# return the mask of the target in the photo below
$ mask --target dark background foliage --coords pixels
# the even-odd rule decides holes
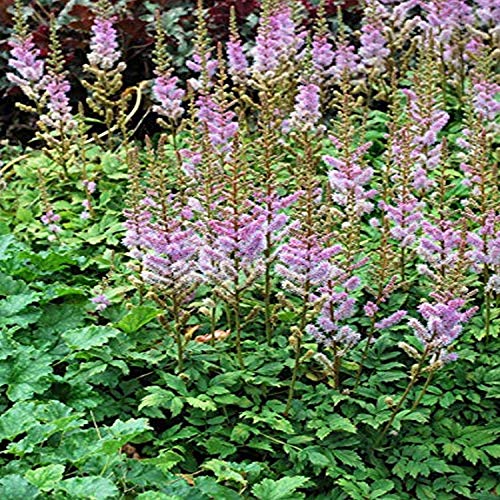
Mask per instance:
[[[186,76],[185,60],[191,54],[196,16],[196,0],[128,0],[114,3],[118,6],[118,20],[116,25],[120,35],[120,45],[127,68],[124,74],[124,88],[133,86],[144,80],[152,79],[153,68],[151,59],[154,42],[154,14],[157,9],[162,11],[174,65],[181,76]],[[74,104],[85,99],[85,90],[80,82],[93,22],[92,2],[88,0],[65,1],[51,0],[40,0],[26,3],[32,11],[30,23],[35,42],[43,56],[48,52],[49,32],[49,19],[54,15],[59,25],[59,32],[65,54],[69,79],[72,85],[71,99]],[[15,105],[16,101],[24,102],[24,97],[19,88],[13,87],[7,79],[9,50],[8,40],[12,33],[12,11],[14,0],[0,0],[0,137],[7,138],[10,142],[26,144],[34,137],[36,117],[21,111]],[[227,40],[230,10],[234,6],[241,35],[246,41],[254,34],[260,4],[259,0],[205,0],[209,33],[215,42]],[[327,15],[334,18],[337,6],[341,6],[345,13],[347,22],[353,22],[356,18],[357,0],[347,0],[343,2],[327,0],[325,4]],[[157,132],[155,117],[145,117],[138,132],[139,137]],[[306,14],[305,23],[314,22],[317,10],[317,2],[301,0]],[[144,111],[150,107],[146,101]]]

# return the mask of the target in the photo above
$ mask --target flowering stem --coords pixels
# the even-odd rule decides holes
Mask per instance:
[[[265,330],[267,343],[270,347],[272,338],[271,319],[271,306],[270,299],[272,282],[270,265],[266,264],[265,274],[264,281],[264,302],[265,324]],[[270,236],[269,233],[266,237],[267,243],[266,254],[268,253],[267,248],[271,249],[270,248]],[[268,261],[268,256],[266,255],[266,262]]]
[[[338,390],[340,390],[340,356],[338,356],[338,347],[336,343],[334,341],[333,345],[334,359],[333,367],[334,371],[334,388]]]
[[[368,355],[368,351],[373,337],[375,332],[374,326],[375,324],[375,318],[374,315],[371,319],[371,323],[369,333],[367,338],[365,347],[364,347],[356,376],[354,387],[355,391],[359,385],[362,372],[364,367],[364,363]]]
[[[421,372],[424,363],[426,359],[429,352],[429,344],[425,349],[415,369],[412,374],[409,382],[404,392],[396,405],[393,409],[390,419],[384,427],[382,431],[379,435],[375,442],[375,448],[379,446],[395,419],[401,408],[403,404],[406,400],[411,390],[415,384]]]
[[[412,411],[416,409],[420,403],[428,388],[432,380],[434,373],[434,371],[430,371],[428,376],[422,389],[417,398],[414,402],[411,408]]]
[[[405,247],[402,247],[400,251],[400,264],[401,282],[403,283],[405,282],[406,276],[405,268],[406,262],[406,256]]]
[[[491,298],[490,294],[486,289],[486,284],[488,283],[489,277],[488,267],[485,264],[483,271],[483,277],[485,289],[484,294],[484,312],[485,334],[485,340],[488,341],[490,334],[491,310]]]
[[[241,324],[240,320],[239,297],[239,292],[235,292],[235,301],[236,301],[234,309],[234,326],[236,334],[236,344],[237,358],[240,366],[243,370],[245,368],[242,354],[241,343]]]
[[[174,332],[177,345],[177,355],[178,371],[181,372],[183,368],[184,348],[182,336],[180,329],[180,315],[179,306],[175,297],[173,300]]]
[[[295,353],[294,362],[294,366],[292,374],[292,378],[290,383],[289,390],[284,416],[287,417],[292,404],[295,388],[296,382],[298,377],[298,373],[300,365],[300,360],[302,341],[302,335],[306,325],[307,314],[308,308],[308,302],[309,301],[305,300],[302,310],[299,331],[298,335],[296,337]],[[306,283],[307,294],[308,296],[309,283]]]

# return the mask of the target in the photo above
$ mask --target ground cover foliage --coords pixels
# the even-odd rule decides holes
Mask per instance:
[[[157,22],[154,79],[126,89],[112,5],[97,1],[84,83],[90,115],[68,103],[69,86],[54,21],[48,55],[43,58],[31,41],[23,2],[18,2],[8,78],[32,103],[23,107],[37,117],[39,149],[23,149],[5,143],[1,151],[0,246],[0,491],[5,498],[269,499],[491,499],[499,496],[498,352],[500,239],[496,153],[499,106],[494,72],[500,12],[495,2],[370,1],[364,6],[359,30],[351,30],[340,18],[327,20],[320,7],[311,28],[305,31],[299,2],[262,2],[256,39],[242,44],[233,19],[229,43],[213,45],[199,5],[194,52],[187,64],[195,76],[187,81],[174,75],[161,15]],[[149,92],[162,132],[140,143],[134,137],[138,98]]]

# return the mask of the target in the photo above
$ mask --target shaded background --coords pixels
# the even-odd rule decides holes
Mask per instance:
[[[154,42],[154,14],[159,8],[162,12],[162,19],[168,35],[168,43],[176,73],[182,77],[190,77],[184,63],[192,50],[196,17],[196,0],[124,0],[114,3],[119,11],[116,26],[119,33],[122,58],[128,66],[123,75],[125,88],[132,86],[143,80],[152,78],[153,65],[151,59]],[[85,101],[86,93],[81,83],[83,76],[82,68],[85,63],[94,15],[91,0],[38,0],[25,3],[35,43],[44,56],[48,52],[49,19],[54,16],[59,26],[59,36],[63,47],[68,75],[72,88],[70,97],[72,104]],[[15,87],[7,80],[9,49],[8,40],[12,33],[12,12],[14,0],[0,0],[0,139],[7,139],[10,143],[26,145],[33,139],[36,127],[36,116],[19,110],[15,105],[16,101],[28,103],[19,88]],[[207,22],[210,34],[215,41],[225,41],[228,36],[230,8],[234,5],[240,33],[244,41],[252,38],[256,29],[260,5],[260,0],[204,0],[207,11]],[[327,15],[334,19],[338,5],[342,8],[347,24],[356,24],[358,0],[326,0],[325,4]],[[157,132],[156,118],[149,114],[136,131],[139,137]],[[296,0],[301,2],[307,15],[303,21],[307,24],[315,21],[318,0]],[[148,105],[147,98],[143,104],[145,110]],[[144,115],[139,112],[136,116]]]

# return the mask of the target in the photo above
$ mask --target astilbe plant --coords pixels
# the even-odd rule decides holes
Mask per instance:
[[[7,73],[8,79],[19,86],[33,104],[28,106],[19,104],[22,109],[39,115],[37,136],[45,143],[44,151],[54,162],[62,167],[66,177],[69,177],[69,168],[75,159],[74,137],[77,127],[77,123],[72,111],[69,101],[70,84],[63,70],[64,63],[60,44],[57,33],[57,26],[52,18],[50,25],[50,50],[47,60],[39,59],[40,51],[35,48],[32,36],[27,34],[28,30],[20,1],[16,10],[16,34],[11,43],[12,50],[9,64],[17,73]]]
[[[417,409],[437,371],[456,358],[455,345],[482,300],[487,333],[499,280],[498,192],[493,154],[498,85],[492,83],[493,35],[478,36],[475,27],[492,22],[494,13],[486,2],[477,13],[466,3],[462,14],[451,11],[441,2],[367,2],[359,32],[352,32],[340,21],[334,38],[321,10],[311,37],[301,26],[299,14],[290,2],[264,2],[255,45],[242,43],[233,17],[229,43],[213,47],[199,2],[195,48],[188,65],[194,77],[185,82],[176,76],[167,51],[167,35],[158,15],[151,97],[162,133],[148,142],[144,154],[131,146],[126,128],[126,95],[121,95],[123,67],[111,6],[100,3],[93,23],[88,69],[89,105],[105,122],[110,147],[121,131],[130,179],[123,244],[127,249],[141,304],[152,298],[161,309],[158,317],[176,351],[177,372],[188,371],[190,351],[188,325],[205,316],[209,348],[216,352],[217,328],[224,322],[225,336],[235,351],[235,366],[249,371],[250,347],[267,342],[266,353],[285,346],[284,331],[288,337],[290,377],[283,407],[286,417],[298,407],[299,380],[308,363],[320,362],[329,386],[347,398],[366,381],[374,343],[395,345],[394,336],[414,333],[415,338],[399,345],[413,360],[407,385],[389,411],[375,444],[380,445],[423,378],[427,376],[409,411]],[[51,156],[66,168],[79,157],[85,165],[86,129],[74,115],[68,99],[68,81],[62,69],[62,54],[54,35],[52,55],[45,62],[22,28],[13,42],[10,79],[39,104],[40,126]],[[52,240],[61,241],[66,235],[42,179],[40,183],[44,214],[42,218]],[[84,165],[81,186],[85,192],[83,217],[98,218],[96,177],[88,174]],[[111,301],[100,289],[92,301],[96,311],[103,312]],[[357,372],[351,379],[342,368],[354,359]],[[449,124],[465,112],[463,131]],[[451,60],[457,50],[461,58],[457,67]],[[458,162],[461,172],[450,173]],[[416,292],[423,294],[416,307]]]
[[[88,64],[84,65],[84,70],[92,76],[91,80],[81,80],[90,95],[87,99],[87,104],[94,113],[101,117],[106,127],[107,142],[110,147],[113,138],[113,133],[124,130],[124,122],[127,118],[126,109],[130,94],[125,93],[116,98],[117,93],[121,90],[123,84],[122,75],[126,67],[125,63],[120,61],[121,55],[117,38],[118,36],[114,23],[117,19],[111,13],[111,7],[109,2],[103,0],[97,5],[95,18],[91,29],[92,35],[90,42],[90,51],[88,55]]]
[[[434,372],[445,364],[457,359],[456,355],[449,351],[449,347],[459,336],[464,326],[476,312],[477,308],[474,307],[464,310],[465,299],[455,298],[431,292],[430,296],[435,299],[433,303],[425,302],[418,307],[418,311],[424,320],[425,324],[415,318],[411,318],[408,323],[422,346],[422,353],[402,341],[400,345],[416,362],[411,368],[410,379],[403,393],[396,404],[392,408],[391,415],[388,421],[378,436],[375,445],[379,446],[384,438],[422,373],[427,371],[428,377],[420,393],[413,403],[412,410],[418,406],[429,385]]]
[[[158,159],[164,157],[162,153],[163,144],[161,141],[157,150],[149,146],[148,176],[146,180],[148,187],[144,189],[139,183],[138,172],[132,178],[133,205],[126,213],[128,219],[126,223],[127,233],[124,242],[135,258],[140,260],[140,276],[143,282],[152,287],[152,297],[165,310],[159,317],[160,322],[175,339],[177,346],[177,362],[178,370],[182,371],[184,359],[184,342],[183,329],[189,317],[187,306],[191,295],[202,281],[202,276],[196,265],[201,243],[191,220],[192,214],[182,203],[182,189],[175,195],[169,186],[164,168]],[[132,166],[132,172],[137,172],[137,151],[131,150],[128,157]]]

